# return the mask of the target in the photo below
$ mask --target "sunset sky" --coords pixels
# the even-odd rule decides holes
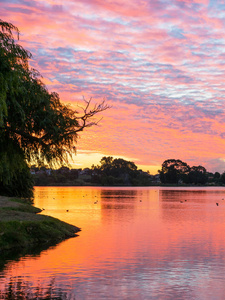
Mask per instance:
[[[225,18],[225,1],[210,0],[114,0],[0,0],[0,18],[17,26],[21,33],[19,43],[33,54],[30,65],[40,71],[49,90],[58,92],[62,101],[75,107],[84,97],[97,102],[104,99],[113,107],[101,114],[102,120],[99,126],[90,128],[80,135],[77,146],[77,155],[74,160],[73,167],[89,167],[93,164],[98,164],[102,156],[112,156],[134,161],[138,167],[155,174],[165,159],[171,158],[183,160],[190,165],[203,165],[209,171],[225,172]]]

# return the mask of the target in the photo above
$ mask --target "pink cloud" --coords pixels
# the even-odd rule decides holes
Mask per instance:
[[[134,159],[139,165],[160,165],[166,158],[178,158],[193,164],[205,164],[212,169],[212,161],[223,162],[224,137],[223,128],[225,124],[224,85],[225,78],[224,57],[224,22],[219,4],[210,4],[208,0],[164,1],[163,6],[161,1],[136,0],[132,1],[104,1],[100,0],[66,1],[36,1],[28,2],[11,0],[7,2],[1,2],[3,19],[17,25],[21,32],[20,43],[34,54],[31,65],[39,70],[44,77],[43,80],[51,91],[57,91],[64,102],[74,105],[81,100],[83,95],[87,98],[92,97],[97,101],[106,98],[114,107],[105,113],[101,125],[84,132],[79,141],[77,148],[107,155],[115,155]]]

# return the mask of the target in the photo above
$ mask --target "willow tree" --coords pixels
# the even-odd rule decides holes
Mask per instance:
[[[80,114],[61,102],[58,94],[54,92],[49,92],[47,88],[41,80],[40,74],[29,66],[29,60],[32,56],[30,52],[26,50],[18,44],[19,36],[19,29],[12,24],[0,20],[0,194],[7,194],[28,197],[32,196],[32,191],[33,185],[28,167],[29,163],[44,164],[63,164],[67,163],[70,156],[76,151],[75,144],[77,142],[78,134],[86,128],[97,124],[95,117],[96,114],[107,109],[108,106],[104,101],[91,107],[91,100],[85,101],[82,113]],[[14,37],[16,33],[16,40]]]

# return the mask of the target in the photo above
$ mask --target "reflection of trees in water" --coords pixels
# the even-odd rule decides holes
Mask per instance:
[[[216,195],[220,196],[220,192],[219,191],[201,190],[179,190],[173,189],[175,190],[163,190],[159,191],[160,199],[163,202],[174,202],[174,203],[182,201],[189,201],[193,203],[195,202],[198,203],[204,203],[211,199],[211,198],[216,196]],[[224,195],[224,190],[223,193]]]
[[[34,246],[27,248],[27,247],[20,249],[15,249],[7,251],[4,251],[0,256],[0,271],[2,271],[6,265],[10,263],[10,261],[17,261],[23,256],[29,255],[30,256],[34,258],[37,257],[37,259],[40,255],[42,251],[49,249],[50,246],[52,250],[57,244],[56,242],[55,245],[52,243],[47,243],[43,245]]]
[[[55,287],[55,279],[53,278],[50,283],[47,287],[42,287],[41,285],[37,285],[35,288],[32,284],[25,280],[21,277],[10,277],[9,281],[5,285],[5,286],[1,292],[0,290],[0,299],[15,300],[35,299],[42,300],[75,300],[75,296],[69,294],[61,289],[62,288]]]
[[[130,208],[134,208],[135,204],[135,202],[137,199],[137,191],[135,190],[102,190],[101,192],[102,208],[107,209],[119,209]]]
[[[117,189],[119,190],[113,189],[115,190],[101,190],[101,196],[104,197],[130,197],[128,198],[132,197],[136,197],[136,196],[138,192],[137,190],[127,189]]]
[[[216,202],[217,197],[221,197],[219,193],[214,191],[206,190],[190,190],[192,189],[182,190],[174,189],[172,190],[160,190],[159,192],[160,206],[161,210],[160,210],[162,218],[165,221],[180,224],[183,222],[191,222],[198,221],[200,217],[202,218],[206,218],[208,210],[209,205],[214,201]],[[199,214],[200,210],[202,212]]]

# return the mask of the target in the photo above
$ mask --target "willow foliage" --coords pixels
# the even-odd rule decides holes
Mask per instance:
[[[22,174],[26,174],[28,169],[27,164],[31,162],[39,164],[46,163],[51,165],[55,163],[62,164],[68,162],[68,158],[76,151],[74,145],[77,141],[78,133],[87,127],[97,124],[93,119],[96,113],[100,112],[108,108],[104,101],[90,109],[90,104],[91,100],[85,102],[82,115],[79,117],[77,112],[61,102],[58,94],[54,92],[50,93],[42,82],[39,73],[35,70],[30,68],[28,61],[32,54],[19,45],[14,38],[15,33],[19,40],[19,30],[12,24],[0,20],[0,192],[4,191],[4,186],[8,187],[14,182],[18,181]],[[31,184],[27,184],[30,190]],[[30,194],[25,192],[23,195]]]

